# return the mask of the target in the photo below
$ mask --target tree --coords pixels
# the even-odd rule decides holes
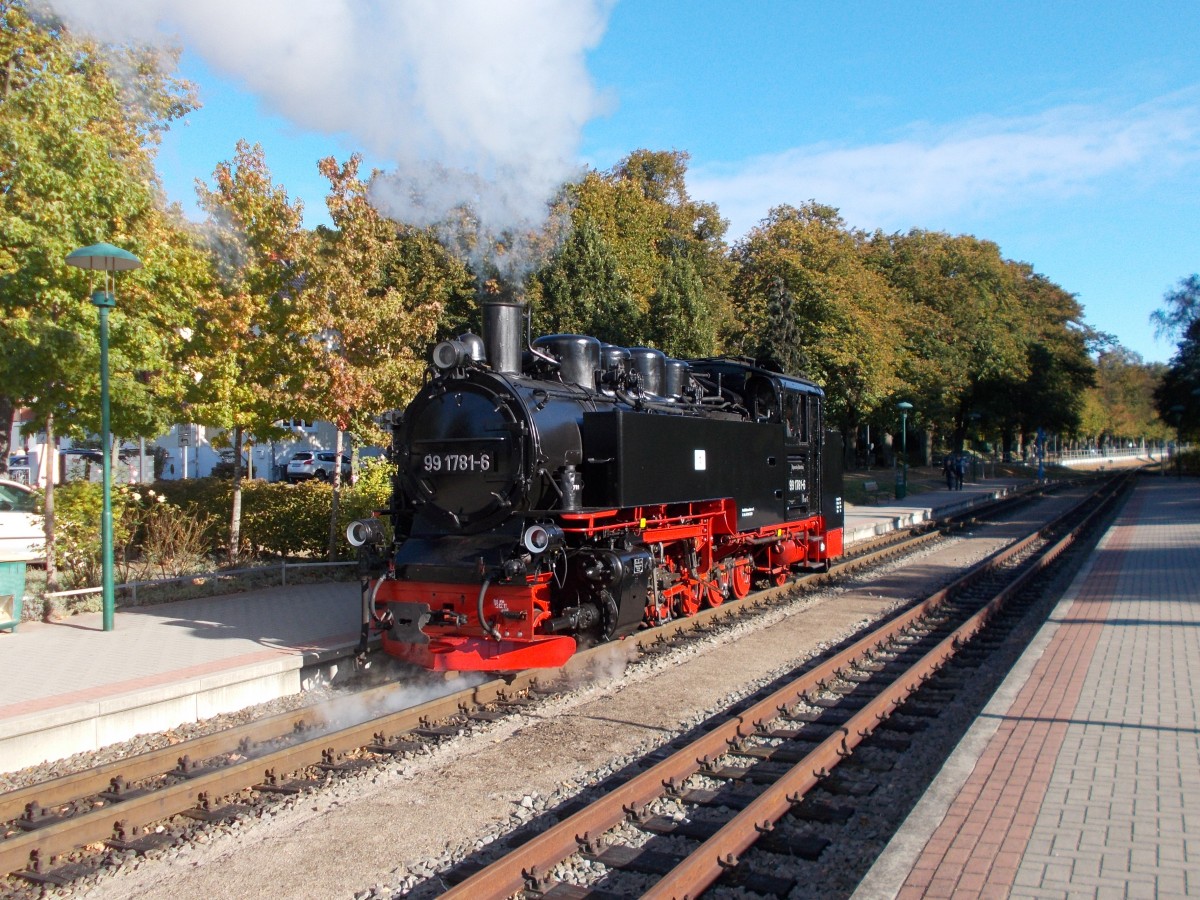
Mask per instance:
[[[284,188],[273,183],[261,146],[252,145],[239,140],[233,160],[219,163],[214,172],[215,189],[197,182],[198,201],[208,214],[208,238],[215,269],[215,284],[203,303],[193,342],[195,381],[189,399],[189,412],[195,422],[227,430],[234,453],[233,495],[228,548],[230,562],[236,562],[240,548],[242,443],[249,433],[261,439],[279,433],[277,422],[298,413],[310,416],[313,410],[299,407],[312,395],[304,390],[311,373],[311,353],[302,338],[315,333],[311,312],[297,298],[304,284],[305,234],[302,229],[302,203],[290,201]]]
[[[530,284],[536,314],[546,324],[578,325],[580,330],[626,346],[647,344],[663,348],[718,347],[731,319],[729,295],[731,267],[723,237],[727,226],[714,205],[691,201],[685,188],[687,153],[637,150],[607,173],[590,172],[577,184],[567,186],[556,210],[569,218],[572,227],[562,248]],[[667,334],[651,313],[651,307],[672,319],[674,332]]]
[[[902,330],[896,318],[897,308],[886,280],[865,264],[861,235],[847,229],[836,209],[812,202],[801,207],[779,206],[733,250],[739,267],[733,293],[754,342],[753,353],[784,368],[802,364],[804,370],[794,373],[810,377],[825,389],[827,396],[827,420],[849,437],[866,417],[886,403],[900,385],[896,375]]]
[[[321,160],[317,167],[332,185],[326,200],[334,228],[319,227],[310,262],[310,275],[303,293],[303,303],[309,311],[312,331],[306,343],[314,373],[307,383],[307,404],[317,416],[337,423],[335,453],[342,454],[342,433],[349,429],[360,435],[378,433],[373,420],[380,412],[405,405],[419,387],[426,360],[425,350],[434,338],[442,310],[471,289],[467,271],[437,246],[431,235],[398,225],[380,215],[367,199],[367,185],[357,177],[362,158],[355,154],[342,166],[332,157]],[[330,559],[336,552],[341,469],[336,467],[329,541]]]
[[[1146,364],[1138,354],[1118,346],[1102,349],[1097,356],[1095,366],[1095,384],[1083,393],[1079,432],[1100,444],[1105,436],[1125,439],[1163,439],[1170,435],[1155,409],[1154,394],[1167,368],[1161,364]]]
[[[1094,384],[1096,367],[1089,354],[1089,349],[1097,340],[1097,335],[1083,324],[1083,310],[1075,297],[1023,263],[1006,262],[1013,277],[1019,313],[1014,323],[1015,333],[1025,346],[1025,365],[1023,369],[979,380],[972,389],[969,405],[975,414],[989,419],[992,426],[999,429],[1005,447],[1011,446],[1015,436],[1019,434],[1023,445],[1029,445],[1032,435],[1041,429],[1048,433],[1075,433],[1079,428],[1087,390]]]
[[[955,447],[961,447],[978,386],[1007,378],[1025,379],[1029,364],[1026,342],[1022,339],[1020,291],[1015,271],[1006,264],[996,244],[970,236],[913,230],[904,235],[875,234],[866,247],[869,264],[886,278],[904,309],[904,346],[898,373],[910,398],[932,430],[949,436]]]
[[[662,273],[659,286],[650,299],[648,337],[653,345],[673,357],[705,357],[714,354],[716,338],[712,315],[704,284],[691,260],[682,249],[676,249],[670,256]]]
[[[1179,430],[1181,436],[1191,437],[1200,434],[1200,275],[1193,275],[1181,280],[1178,287],[1164,296],[1165,308],[1155,311],[1151,317],[1157,332],[1179,339],[1177,349],[1155,393],[1155,401],[1159,414],[1163,420]]]
[[[110,314],[113,433],[130,436],[158,434],[178,405],[182,382],[174,360],[178,351],[177,330],[189,322],[192,306],[191,279],[202,262],[174,216],[163,212],[152,158],[160,133],[195,104],[190,85],[172,79],[157,55],[78,40],[54,20],[33,16],[22,0],[0,0],[0,195],[0,465],[6,468],[13,413],[23,407],[34,413],[30,426],[46,430],[52,455],[56,420],[78,438],[99,431],[99,375],[96,312],[87,301],[89,278],[63,263],[72,250],[102,241],[118,244],[141,258],[146,268],[121,278],[118,307]],[[53,479],[47,489],[46,519],[49,580],[53,584]],[[128,77],[121,83],[110,74],[117,64]]]
[[[535,276],[541,298],[534,311],[534,326],[538,333],[570,333],[587,334],[615,344],[642,344],[642,314],[633,300],[628,281],[621,273],[611,246],[592,219],[582,216],[558,252]]]
[[[1158,336],[1165,335],[1172,338],[1186,337],[1190,327],[1200,316],[1200,275],[1194,274],[1180,280],[1178,287],[1164,295],[1165,308],[1154,311],[1150,317]]]

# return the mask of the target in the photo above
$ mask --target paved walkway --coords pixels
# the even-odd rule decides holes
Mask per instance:
[[[1200,897],[1200,540],[1200,481],[1145,478],[1034,642],[864,882],[857,897]]]
[[[358,642],[361,615],[358,583],[348,582],[262,589],[231,595],[116,610],[113,631],[103,632],[100,613],[73,616],[56,623],[22,622],[15,632],[0,632],[0,773],[95,748],[141,733],[168,728],[305,689],[307,679],[336,678],[350,669],[346,660]],[[966,486],[962,492],[942,491],[913,495],[900,504],[847,508],[847,541],[851,543],[930,518],[939,512],[981,502],[1014,486],[1015,481],[995,480]]]

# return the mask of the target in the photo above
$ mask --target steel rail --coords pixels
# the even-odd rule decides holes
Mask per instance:
[[[621,823],[632,812],[665,795],[717,757],[802,700],[810,692],[820,688],[896,636],[905,633],[944,602],[948,596],[1005,563],[1094,498],[1094,493],[1027,537],[993,553],[955,581],[892,619],[741,713],[720,724],[686,746],[510,852],[441,895],[445,898],[499,898],[513,895],[539,879],[555,865],[603,833]],[[835,736],[818,747],[819,752],[828,745],[840,750],[842,739]],[[720,873],[728,863],[708,852],[705,859],[714,859]],[[879,711],[874,702],[868,708]],[[747,823],[741,818],[739,828]]]
[[[1057,542],[1041,551],[1033,562],[986,604],[945,637],[843,725],[839,731],[822,742],[777,781],[773,783],[713,835],[642,895],[644,900],[697,896],[737,862],[738,858],[823,779],[862,742],[871,736],[884,721],[986,626],[1008,599],[1059,557],[1085,527],[1106,507],[1111,494]]]

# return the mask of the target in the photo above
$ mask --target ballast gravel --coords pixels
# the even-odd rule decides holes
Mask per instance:
[[[606,671],[592,680],[500,721],[468,727],[458,736],[333,781],[323,789],[282,800],[239,822],[206,827],[195,838],[43,894],[48,897],[125,898],[203,897],[207,900],[261,896],[371,899],[434,896],[445,887],[438,876],[458,862],[498,843],[515,830],[539,829],[554,808],[633,765],[641,757],[854,633],[860,627],[919,595],[927,594],[1010,540],[1014,527],[983,525],[970,536],[951,540],[865,576],[853,577],[670,651],[634,663],[629,645],[612,643]],[[602,866],[574,861],[567,881],[585,881],[602,875]],[[681,811],[665,803],[660,814],[677,815]]]

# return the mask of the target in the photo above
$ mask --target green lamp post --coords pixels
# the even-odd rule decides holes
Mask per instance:
[[[115,305],[115,272],[140,268],[143,264],[129,252],[106,243],[98,244],[75,250],[66,257],[67,264],[81,269],[104,272],[104,289],[94,291],[90,302],[98,308],[99,315],[103,480],[103,498],[101,531],[103,630],[113,631],[115,603],[112,502],[111,497],[112,475],[108,349],[108,313]]]
[[[896,486],[895,495],[897,500],[905,499],[907,492],[907,453],[906,442],[907,430],[906,423],[908,412],[914,408],[910,402],[902,401],[896,405],[901,414],[902,460],[902,468],[897,470]]]

